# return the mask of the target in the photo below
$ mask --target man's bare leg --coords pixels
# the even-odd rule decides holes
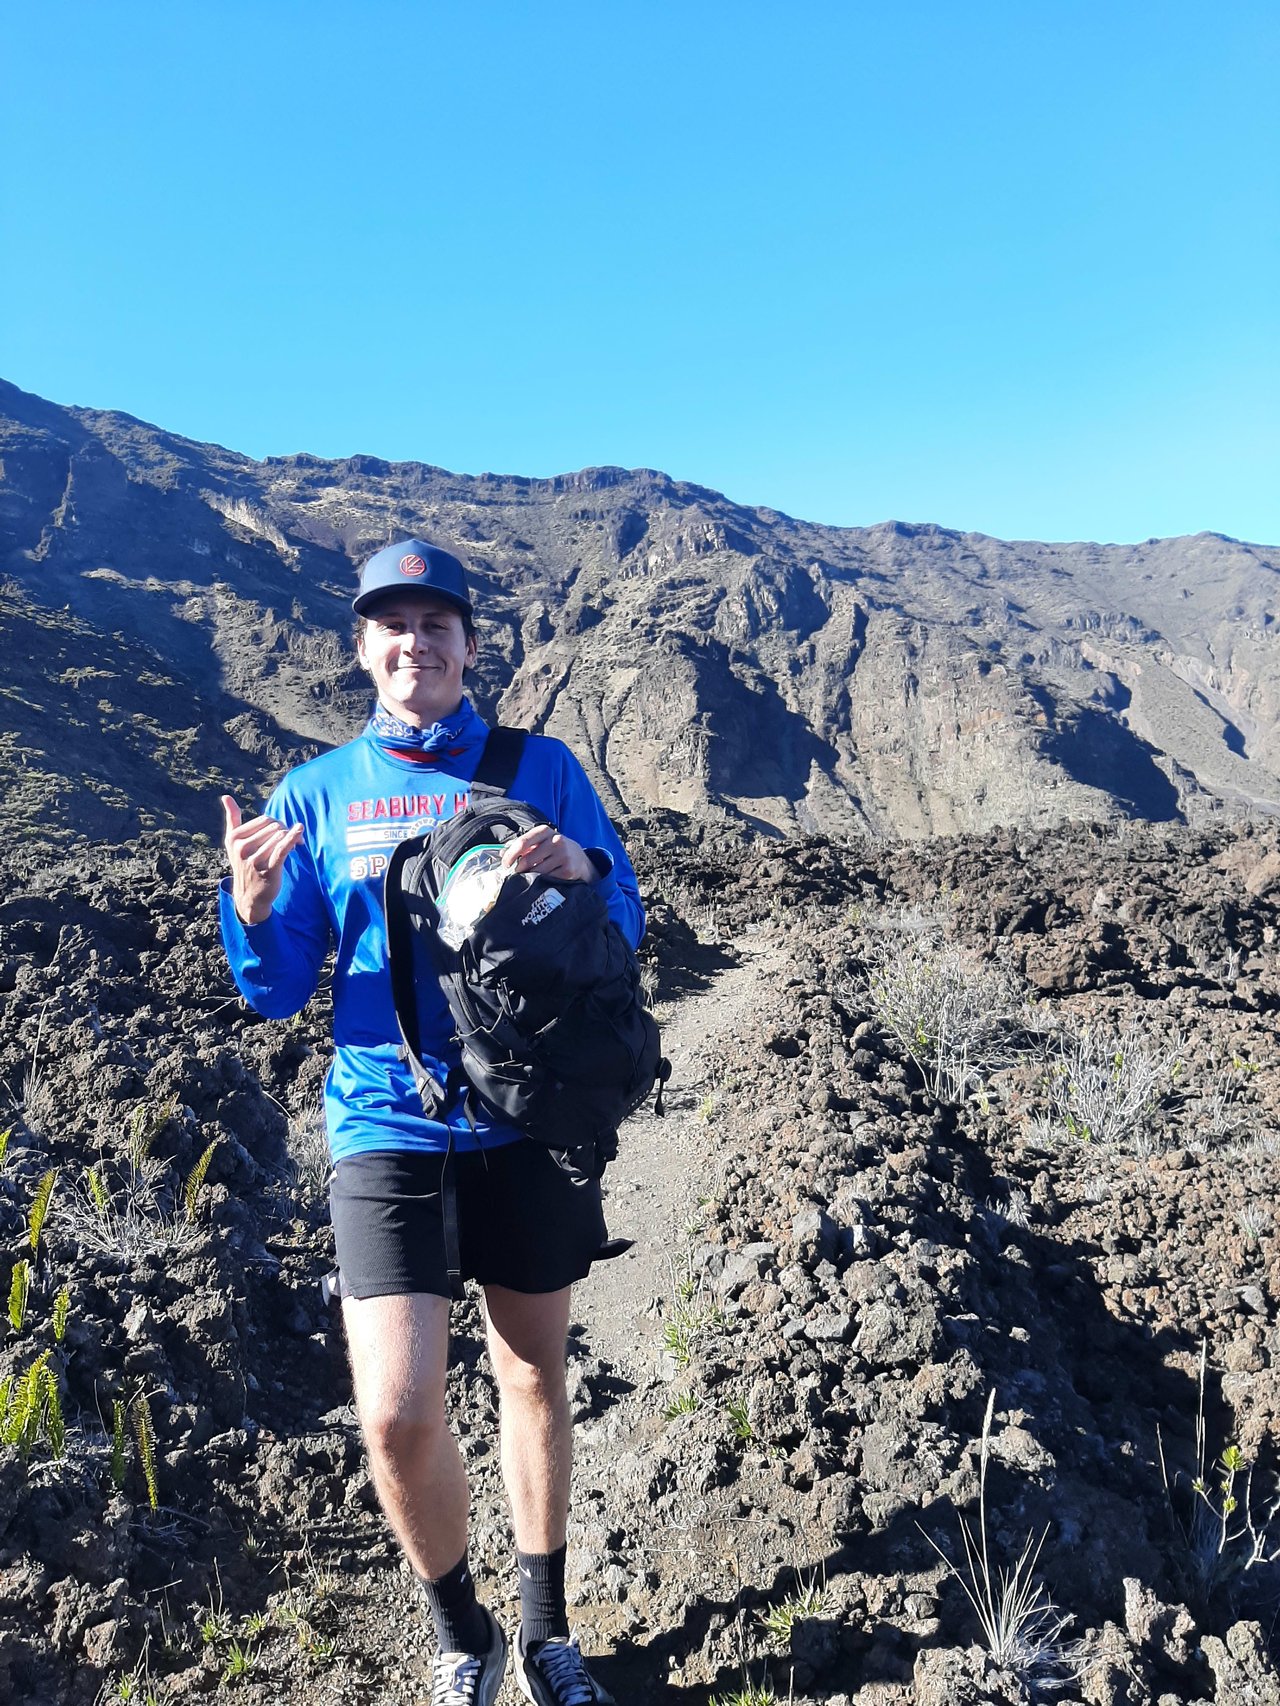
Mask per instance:
[[[490,1357],[500,1389],[502,1468],[511,1506],[520,1575],[521,1625],[515,1660],[519,1684],[530,1700],[548,1706],[571,1700],[598,1706],[613,1706],[612,1698],[587,1670],[575,1638],[570,1638],[564,1591],[565,1543],[570,1488],[572,1423],[566,1388],[565,1354],[571,1290],[529,1296],[491,1285],[485,1289]]]
[[[500,1430],[502,1470],[510,1504],[517,1548],[524,1553],[549,1554],[565,1545],[571,1470],[571,1417],[566,1388],[566,1345],[571,1288],[552,1293],[524,1294],[491,1284],[485,1288],[489,1354],[500,1392]]]
[[[462,1460],[446,1422],[445,1401],[449,1322],[449,1300],[428,1294],[345,1299],[343,1307],[357,1406],[379,1500],[414,1572],[426,1579],[439,1578],[463,1557],[467,1543],[468,1488]]]

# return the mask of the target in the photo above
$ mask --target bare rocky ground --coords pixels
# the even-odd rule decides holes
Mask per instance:
[[[573,1617],[619,1700],[901,1702],[1279,1702],[1276,1482],[1279,1246],[1276,1222],[1279,839],[1274,831],[1007,833],[922,845],[721,842],[664,817],[627,828],[652,906],[648,953],[677,1078],[667,1118],[634,1120],[610,1180],[610,1227],[638,1244],[583,1285],[570,1357],[578,1442],[570,1578]],[[0,1282],[11,1309],[0,1365],[11,1437],[45,1351],[25,1435],[0,1444],[0,1698],[51,1706],[238,1693],[245,1702],[411,1704],[425,1697],[426,1621],[374,1507],[353,1416],[340,1336],[317,1286],[330,1261],[315,1124],[327,1043],[323,1001],[296,1023],[259,1022],[234,997],[215,934],[212,853],[175,837],[82,852],[35,871],[8,855],[0,913],[0,1072],[12,1134],[0,1174]],[[1071,1625],[994,1661],[963,1590],[929,1542],[963,1565],[959,1518],[977,1526],[984,1415],[993,1392],[984,1528],[994,1577],[1047,1529],[1035,1576]],[[513,1626],[514,1588],[494,1444],[494,1398],[471,1305],[458,1311],[452,1402],[476,1494],[472,1558],[491,1601]],[[874,992],[948,970],[1005,1024],[976,1073],[927,1089]],[[1152,1093],[1107,1135],[1070,1094],[1059,1039],[1089,1027],[1104,1105],[1147,1059]],[[906,1030],[928,1073],[938,1053]],[[41,1226],[40,1185],[58,1170]]]

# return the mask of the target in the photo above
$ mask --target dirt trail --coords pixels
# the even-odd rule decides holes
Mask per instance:
[[[671,1265],[687,1246],[686,1229],[699,1201],[715,1184],[717,1139],[715,1128],[705,1116],[706,1099],[716,1093],[706,1060],[711,1046],[749,1020],[759,1006],[761,986],[777,975],[782,961],[776,946],[757,936],[749,941],[736,964],[716,974],[708,987],[660,1010],[664,1052],[672,1063],[672,1081],[665,1098],[666,1117],[654,1118],[650,1103],[622,1132],[618,1158],[605,1177],[610,1235],[636,1240],[626,1255],[599,1266],[574,1299],[575,1341],[621,1377],[641,1382],[655,1373],[660,1361],[662,1323],[653,1302],[671,1290]]]

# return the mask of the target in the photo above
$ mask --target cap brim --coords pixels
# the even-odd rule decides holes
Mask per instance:
[[[431,586],[406,584],[375,588],[358,594],[352,601],[353,613],[363,616],[371,615],[379,602],[387,602],[408,596],[429,597],[452,606],[470,619],[473,614],[472,605],[469,601],[446,590]]]

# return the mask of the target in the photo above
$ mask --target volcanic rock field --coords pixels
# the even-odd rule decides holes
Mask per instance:
[[[642,958],[675,1073],[667,1116],[636,1115],[608,1177],[610,1230],[637,1243],[580,1287],[569,1369],[577,1438],[569,1582],[573,1621],[618,1701],[905,1703],[1056,1701],[1234,1706],[1279,1700],[1276,1620],[1280,1591],[1276,1014],[1280,839],[1273,827],[1082,826],[927,841],[769,839],[657,812],[622,822],[652,913]],[[212,903],[219,855],[190,837],[160,832],[114,848],[86,843],[35,865],[22,849],[4,854],[0,928],[0,1075],[9,1137],[0,1174],[0,1284],[7,1294],[0,1485],[0,1699],[49,1706],[199,1698],[408,1706],[427,1694],[428,1621],[375,1506],[353,1413],[339,1323],[319,1289],[332,1260],[317,1109],[328,1049],[324,1000],[293,1022],[262,1022],[237,999],[220,952]],[[457,1310],[450,1402],[475,1492],[472,1558],[484,1595],[514,1628],[514,1569],[496,1458],[494,1397],[473,1302]],[[1030,1602],[996,1658],[978,1617],[984,1552],[995,1606],[1027,1545]]]

